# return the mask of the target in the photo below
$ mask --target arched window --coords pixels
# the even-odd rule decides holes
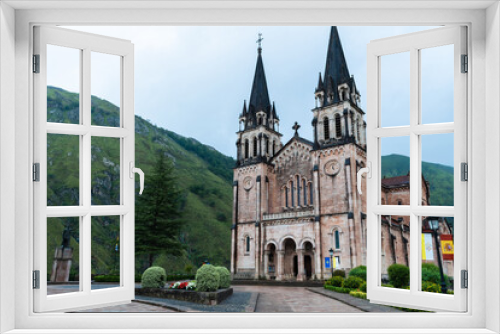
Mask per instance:
[[[330,139],[330,132],[329,125],[329,121],[327,117],[326,116],[323,120],[324,132],[324,139],[326,140]]]
[[[314,201],[313,200],[314,196],[313,198],[313,190],[312,183],[310,183],[309,186],[309,205],[313,205]]]
[[[294,183],[295,182],[291,181],[291,207],[295,207],[295,195],[294,197],[295,190]]]
[[[340,249],[340,237],[339,232],[340,231],[336,230],[334,232],[334,241],[335,249]]]
[[[269,155],[269,140],[267,137],[265,140],[266,154]]]
[[[275,140],[273,140],[272,145],[272,153],[273,157],[275,154],[275,146],[276,148]]]
[[[245,159],[248,159],[249,157],[249,142],[247,138],[245,141]]]
[[[250,252],[250,237],[248,236],[246,236],[246,252]]]
[[[302,189],[300,181],[299,176],[296,177],[297,191],[297,206],[299,206],[301,205],[301,201],[300,199],[301,195],[300,192],[301,194],[301,189]]]
[[[289,192],[287,187],[285,187],[285,207],[287,208],[289,207],[288,194]]]
[[[307,204],[307,188],[305,179],[303,179],[303,194],[304,206],[308,205]]]
[[[257,142],[258,142],[256,137],[254,137],[253,142],[253,156],[256,157],[257,155]]]
[[[336,137],[339,138],[342,136],[341,125],[341,118],[339,114],[338,113],[335,117],[335,123]]]
[[[262,125],[262,117],[259,116],[258,119],[258,125]]]
[[[351,136],[355,136],[355,117],[356,116],[352,115],[351,120]]]
[[[362,120],[360,119],[358,119],[357,123],[356,121],[357,132],[357,136],[358,142],[361,142],[361,134],[360,127],[361,129]]]

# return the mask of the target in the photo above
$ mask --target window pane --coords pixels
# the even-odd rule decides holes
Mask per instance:
[[[75,292],[80,290],[79,255],[79,237],[80,221],[79,217],[67,217],[63,218],[47,218],[47,295]],[[66,284],[59,284],[64,282]]]
[[[120,286],[120,216],[108,216],[104,217],[92,217],[91,222],[91,236],[92,240],[91,247],[91,263],[92,285],[92,289],[100,289]]]
[[[381,89],[380,93],[381,107],[381,127],[406,126],[410,124],[410,55],[408,51],[401,53],[383,56],[381,58]]]
[[[409,289],[410,280],[409,267],[410,245],[410,216],[384,215],[381,219],[381,264],[380,268],[381,272],[381,286],[392,288]]]
[[[422,281],[421,286],[421,291],[436,293],[444,293],[453,294],[454,256],[453,219],[453,217],[423,217],[422,221],[421,234],[422,245],[421,252]]]
[[[62,123],[79,124],[80,120],[80,58],[81,50],[51,45],[47,45],[47,121],[50,122]]]
[[[92,52],[91,55],[91,81],[92,107],[91,117],[92,121],[92,125],[116,127],[120,127],[120,110],[121,88],[120,80],[121,78],[121,57],[114,55]]]
[[[422,205],[445,206],[454,206],[454,133],[445,134],[421,135],[421,144],[422,164],[421,166],[423,179],[422,182]]]
[[[92,163],[92,205],[120,205],[120,138],[92,137],[91,143]]]
[[[437,47],[420,50],[421,64],[421,115],[423,124],[433,123],[454,122],[454,46],[451,45]]]
[[[74,206],[79,205],[79,152],[79,136],[72,135],[52,134],[47,134],[47,206]]]
[[[410,195],[409,190],[410,184],[409,171],[410,165],[409,150],[410,144],[409,137],[390,137],[381,139],[381,189],[381,205],[410,205]]]

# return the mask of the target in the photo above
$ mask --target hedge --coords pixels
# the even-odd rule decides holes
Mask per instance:
[[[349,294],[354,297],[363,299],[367,299],[367,294],[365,292],[357,291],[350,291],[350,293]]]
[[[165,271],[162,267],[154,266],[145,270],[145,271],[142,276],[142,280],[141,283],[143,288],[163,288],[165,285],[167,276]]]
[[[344,281],[343,287],[353,289],[357,289],[361,287],[365,281],[362,279],[356,276],[350,276],[349,278]]]
[[[401,288],[409,285],[410,273],[409,268],[406,266],[399,264],[392,264],[392,265],[388,267],[387,272],[388,270],[389,279],[390,283],[396,288]]]
[[[343,287],[336,287],[328,285],[327,284],[324,288],[328,290],[334,291],[340,293],[351,293],[349,292],[356,289],[345,288]]]
[[[349,271],[349,277],[358,277],[364,280],[365,282],[367,279],[367,267],[363,265],[356,267]]]
[[[218,290],[220,286],[220,275],[218,271],[215,266],[209,264],[205,264],[197,270],[196,276],[197,286],[197,291],[205,292],[209,292]]]

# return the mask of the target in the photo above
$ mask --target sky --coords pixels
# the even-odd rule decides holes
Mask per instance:
[[[230,156],[236,156],[236,133],[238,129],[238,117],[242,110],[244,100],[249,100],[256,62],[258,33],[262,33],[262,54],[271,101],[275,102],[284,144],[293,136],[292,126],[296,120],[301,126],[298,134],[312,141],[313,133],[311,124],[315,90],[320,72],[324,72],[330,27],[320,26],[303,27],[251,26],[240,27],[201,26],[123,27],[100,26],[96,27],[65,27],[102,35],[130,40],[135,46],[135,113],[157,125],[187,137],[192,137]],[[422,84],[425,88],[422,93],[423,123],[453,121],[453,72],[449,72],[450,47],[440,47],[422,52]],[[382,126],[408,125],[409,99],[409,71],[407,54],[399,54],[382,57]],[[354,77],[361,95],[361,106],[366,111],[366,46],[372,40],[429,29],[432,27],[349,27],[338,28],[349,70]],[[119,105],[119,66],[113,56],[95,54],[92,59],[92,94]],[[423,140],[422,156],[425,161],[453,165],[453,135],[436,135]],[[78,91],[78,80],[68,74],[77,71],[76,65],[61,53],[60,57],[54,56],[54,61],[62,70],[57,73],[48,73],[48,84],[72,91]],[[409,155],[409,148],[404,137],[382,146],[382,155],[394,153]]]

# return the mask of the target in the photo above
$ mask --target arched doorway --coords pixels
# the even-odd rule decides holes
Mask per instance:
[[[284,242],[284,275],[285,279],[294,279],[297,277],[298,271],[297,259],[296,244],[294,240],[288,237]]]
[[[312,243],[308,241],[307,241],[303,243],[303,267],[304,265],[303,271],[304,279],[308,279],[306,280],[312,279],[314,270],[314,266],[313,262],[314,256],[314,249]]]
[[[311,279],[312,275],[312,263],[311,256],[307,255],[305,255],[304,258],[304,265],[305,269],[306,279]]]
[[[277,259],[276,248],[275,244],[271,243],[267,246],[265,253],[266,258],[265,261],[266,268],[265,269],[265,273],[267,273],[267,277],[270,279],[276,279],[277,274]]]

